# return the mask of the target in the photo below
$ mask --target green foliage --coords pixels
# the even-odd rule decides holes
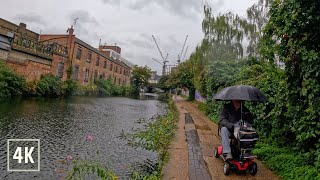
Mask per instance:
[[[210,7],[204,7],[205,16],[202,25],[205,38],[192,54],[189,60],[191,65],[189,69],[186,68],[184,74],[192,74],[187,80],[207,98],[205,110],[209,117],[217,121],[221,103],[212,100],[213,95],[224,87],[232,85],[243,84],[257,86],[270,100],[265,103],[247,103],[250,109],[256,116],[254,123],[261,136],[265,138],[276,147],[282,147],[295,150],[301,158],[292,161],[303,165],[297,169],[287,169],[286,175],[294,179],[300,179],[293,171],[301,173],[308,177],[312,177],[314,169],[306,171],[307,167],[315,167],[320,171],[320,98],[320,63],[320,26],[320,1],[284,0],[260,0],[247,10],[247,17],[243,18],[231,13],[213,15]],[[280,166],[273,168],[282,171],[293,164],[285,163],[294,156],[290,155],[279,155],[278,159],[272,156],[266,157],[271,164]],[[244,49],[246,49],[249,57],[248,61],[242,58]],[[282,62],[286,66],[281,70],[277,65]],[[248,46],[243,45],[243,39],[249,40]],[[276,163],[282,159],[283,164]],[[305,160],[308,165],[301,163]],[[175,76],[176,80],[182,76]]]
[[[95,85],[97,86],[98,95],[107,96],[105,95],[109,96],[114,95],[114,96],[121,95],[130,95],[132,91],[131,87],[129,86],[119,86],[113,83],[111,79],[106,80],[102,79],[95,81]]]
[[[24,93],[25,95],[32,96],[37,96],[39,95],[37,90],[38,88],[38,81],[30,81],[26,83],[26,89]]]
[[[167,115],[153,119],[150,121],[146,121],[143,129],[138,129],[135,133],[127,135],[123,135],[128,141],[130,145],[136,147],[140,147],[150,151],[155,151],[158,155],[158,161],[156,167],[151,168],[153,171],[145,172],[134,172],[132,176],[135,179],[160,179],[161,171],[163,166],[168,158],[168,151],[169,145],[175,132],[179,115],[179,112],[178,112],[174,102],[171,97],[168,100],[168,111]]]
[[[255,147],[254,153],[260,158],[268,165],[270,169],[274,171],[279,175],[285,180],[300,179],[298,180],[320,179],[320,175],[315,167],[306,164],[304,159],[303,156],[288,150],[287,148],[280,148],[276,146],[267,144],[265,144],[259,143],[261,144],[257,144],[256,149]]]
[[[56,96],[63,95],[64,93],[63,83],[60,78],[51,74],[46,74],[48,75],[43,75],[37,85],[37,91],[40,95],[51,96]]]
[[[170,77],[169,75],[162,75],[159,80],[158,85],[157,83],[157,87],[163,89],[165,91],[167,91],[171,88],[168,81]]]
[[[132,70],[131,77],[131,82],[134,89],[134,94],[138,94],[140,89],[141,88],[149,83],[148,82],[148,81],[151,77],[151,68],[150,70],[147,66],[143,67],[138,66],[134,66]]]
[[[72,169],[69,171],[67,177],[64,179],[68,180],[72,180],[85,179],[85,177],[89,178],[90,179],[112,180],[116,180],[118,179],[112,171],[105,167],[99,164],[94,162],[90,162],[84,161],[74,160],[73,163]]]
[[[191,61],[187,61],[182,63],[170,74],[170,76],[167,82],[168,82],[169,86],[177,88],[184,88],[184,87],[188,88],[189,92],[189,95],[188,100],[192,101],[193,99],[194,101],[195,90],[195,86],[193,82],[194,74],[194,69],[195,65]]]
[[[74,95],[79,87],[78,82],[72,79],[68,79],[70,80],[66,80],[64,83],[65,93],[67,95]]]
[[[319,95],[320,91],[320,80],[319,75],[320,67],[319,63],[320,59],[320,28],[318,24],[320,23],[320,1],[286,0],[284,1],[273,1],[270,11],[270,18],[264,30],[264,36],[262,40],[263,47],[261,52],[264,57],[271,61],[278,60],[285,63],[285,76],[283,85],[285,88],[279,96],[276,106],[272,114],[274,118],[280,120],[274,127],[280,130],[281,133],[287,136],[279,143],[292,142],[292,146],[303,153],[309,162],[315,164],[319,171],[320,165],[320,105],[320,99]]]
[[[23,94],[23,93],[26,89],[26,82],[25,78],[17,74],[7,67],[3,61],[3,60],[0,59],[0,98],[2,98],[14,96],[18,96]]]

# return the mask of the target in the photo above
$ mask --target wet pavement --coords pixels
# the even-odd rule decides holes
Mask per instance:
[[[195,128],[191,128],[193,129],[186,130],[186,134],[188,146],[188,156],[189,164],[188,162],[189,168],[189,179],[192,180],[211,180],[211,176],[210,175],[207,167],[203,158],[203,156],[201,150],[199,138],[197,131]],[[185,120],[186,124],[194,124],[192,118],[189,113],[185,113]]]

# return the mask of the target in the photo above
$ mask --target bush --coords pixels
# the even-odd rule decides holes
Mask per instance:
[[[280,148],[276,146],[262,143],[259,144],[257,144],[253,152],[268,165],[270,169],[274,171],[285,180],[291,180],[300,179],[298,180],[320,179],[320,175],[317,170],[315,166],[306,165],[304,157],[285,148]]]
[[[37,85],[37,92],[41,95],[52,96],[56,96],[63,95],[64,93],[63,83],[60,78],[55,76],[51,74],[46,74],[48,75],[43,75]]]
[[[78,87],[75,93],[73,94],[76,95],[83,96],[83,95],[87,96],[91,96],[98,95],[98,89],[96,85],[94,84],[87,84],[89,85],[82,86],[82,85]]]
[[[77,90],[79,86],[77,82],[78,81],[72,80],[67,80],[64,82],[65,94],[68,95],[72,95],[76,94]]]
[[[38,88],[38,81],[30,81],[26,83],[26,89],[24,93],[25,95],[34,96],[39,95],[38,90],[37,92]]]
[[[3,61],[1,59],[0,62],[0,98],[3,97],[8,97],[22,95],[23,93],[26,89],[26,79],[22,76],[17,74],[7,67]]]

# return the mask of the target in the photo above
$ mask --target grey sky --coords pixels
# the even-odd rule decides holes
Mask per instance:
[[[66,33],[67,28],[72,24],[75,18],[79,18],[75,28],[75,32],[77,37],[87,42],[94,47],[97,47],[101,38],[103,43],[119,45],[122,49],[122,56],[135,64],[142,65],[147,65],[161,74],[161,65],[151,59],[153,58],[161,59],[160,55],[152,39],[151,35],[155,36],[164,55],[169,52],[169,64],[176,64],[178,54],[180,54],[185,37],[188,33],[189,37],[187,43],[188,48],[187,57],[194,51],[196,45],[200,43],[203,37],[201,26],[203,15],[203,5],[206,1],[212,6],[215,13],[231,11],[244,15],[247,8],[253,4],[256,0],[183,0],[44,0],[7,0],[0,8],[0,17],[17,24],[24,21],[27,25],[27,28],[36,32],[60,34]]]

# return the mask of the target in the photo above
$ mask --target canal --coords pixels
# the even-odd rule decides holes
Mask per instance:
[[[145,97],[141,99],[137,99],[122,97],[108,97],[104,98],[90,97],[71,97],[67,98],[37,98],[19,99],[2,102],[0,102],[0,179],[60,179],[66,175],[65,169],[69,168],[66,162],[67,157],[78,158],[86,160],[95,161],[110,168],[122,179],[126,179],[130,171],[130,164],[134,162],[141,162],[147,159],[156,160],[156,154],[140,149],[136,149],[127,145],[127,142],[119,138],[122,132],[129,133],[143,125],[136,122],[141,118],[148,119],[156,115],[162,115],[166,113],[166,104],[158,100],[154,97]],[[40,139],[41,147],[40,172],[7,172],[7,139]]]

